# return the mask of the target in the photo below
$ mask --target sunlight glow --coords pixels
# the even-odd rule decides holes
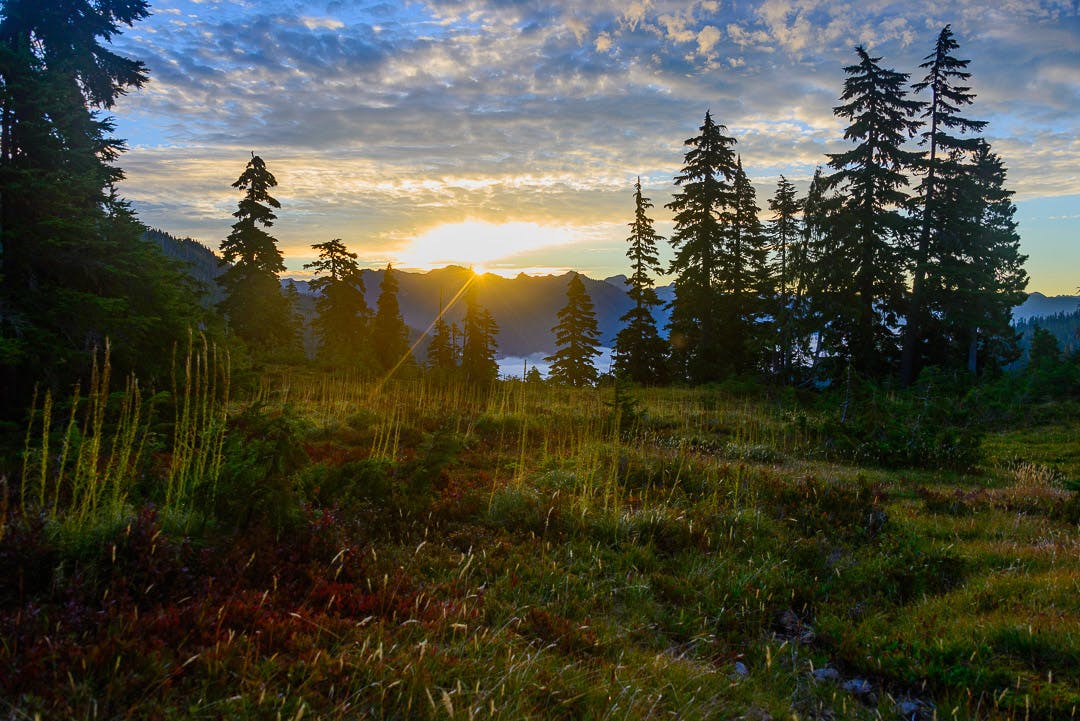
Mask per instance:
[[[476,272],[481,273],[496,266],[513,265],[499,262],[530,251],[570,244],[575,239],[572,229],[565,227],[544,226],[533,222],[514,222],[498,224],[481,221],[466,221],[434,227],[415,237],[397,256],[396,264],[409,268],[428,270],[454,264],[473,268]]]

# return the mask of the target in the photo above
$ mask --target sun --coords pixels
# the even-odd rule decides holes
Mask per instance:
[[[533,222],[510,222],[501,224],[471,220],[466,222],[448,223],[433,227],[414,237],[397,255],[397,264],[405,267],[427,270],[453,265],[469,266],[477,273],[485,272],[501,261],[506,261],[527,252],[566,245],[574,241],[574,232],[569,228],[543,225]]]

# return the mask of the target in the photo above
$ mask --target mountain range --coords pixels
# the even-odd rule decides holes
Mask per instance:
[[[486,273],[476,278],[479,303],[490,311],[498,324],[498,352],[501,357],[526,357],[552,353],[556,349],[552,328],[557,324],[557,312],[566,304],[566,288],[573,274],[569,272],[559,275],[532,276],[521,273],[513,279]],[[441,307],[446,307],[446,319],[460,324],[464,312],[464,302],[457,297],[474,273],[457,265],[423,273],[395,270],[399,284],[398,298],[403,318],[416,338],[429,327]],[[217,303],[221,298],[220,290],[213,281],[221,271],[216,254],[209,247],[190,239],[178,239],[162,231],[148,229],[146,239],[160,246],[164,254],[181,261],[206,288],[205,304]],[[620,319],[632,305],[627,293],[627,279],[622,274],[596,281],[583,275],[582,279],[594,304],[601,345],[610,347],[622,325]],[[1035,291],[1013,311],[1014,322],[1076,311],[1080,305],[1080,296],[1049,296]],[[385,270],[364,269],[362,273],[367,303],[374,310]],[[284,278],[282,284],[294,283],[302,297],[301,310],[310,319],[314,313],[314,297],[307,280]],[[666,305],[673,298],[673,286],[667,285],[655,289],[663,305],[653,312],[662,333],[671,314]]]

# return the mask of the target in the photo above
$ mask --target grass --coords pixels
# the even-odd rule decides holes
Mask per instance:
[[[206,433],[181,446],[201,455],[231,513],[206,526],[170,525],[168,515],[149,507],[85,535],[79,548],[59,543],[39,516],[7,513],[0,549],[0,630],[0,698],[15,718],[564,718],[568,719],[717,718],[899,718],[903,709],[926,719],[1072,719],[1080,702],[1080,531],[1069,509],[1075,495],[1064,486],[1075,436],[1053,429],[1008,431],[985,438],[985,466],[970,472],[863,468],[824,459],[817,412],[775,399],[728,395],[719,389],[635,389],[632,404],[613,402],[612,390],[573,390],[505,381],[485,391],[419,381],[378,384],[353,377],[283,371],[265,376],[246,399],[234,399],[229,434],[221,436],[225,408],[200,414]],[[192,361],[188,385],[208,397],[212,362]],[[176,427],[189,428],[195,405],[177,402]],[[30,463],[27,488],[56,474]],[[150,467],[168,478],[175,461]],[[837,670],[837,679],[814,677],[824,667]],[[208,487],[173,480],[176,488]]]

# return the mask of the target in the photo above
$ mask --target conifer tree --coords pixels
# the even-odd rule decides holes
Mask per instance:
[[[144,0],[42,2],[38,0],[4,0],[0,8],[0,405],[20,406],[28,389],[41,380],[54,386],[72,381],[88,366],[90,349],[111,338],[113,364],[117,371],[137,369],[145,381],[168,369],[171,345],[186,338],[187,328],[202,320],[190,283],[154,246],[142,240],[143,228],[116,189],[124,173],[112,164],[124,149],[123,141],[112,137],[113,121],[100,113],[111,109],[119,96],[144,84],[148,78],[144,63],[114,54],[105,43],[150,13]]]
[[[383,372],[390,372],[396,369],[412,368],[415,364],[411,354],[409,343],[409,331],[401,315],[398,297],[399,285],[392,266],[388,264],[381,283],[371,333],[371,339],[377,364]]]
[[[498,326],[489,311],[480,305],[478,298],[477,284],[475,278],[469,285],[465,295],[466,308],[462,330],[461,373],[466,383],[478,387],[490,384],[498,378],[498,365],[495,358],[497,343]]]
[[[716,277],[721,261],[723,231],[719,219],[722,213],[731,211],[734,200],[733,182],[737,159],[732,148],[736,139],[723,134],[727,127],[716,124],[708,111],[699,134],[683,143],[690,148],[684,158],[684,167],[674,181],[680,188],[667,207],[674,212],[675,228],[669,241],[676,252],[668,270],[676,275],[669,327],[673,361],[677,375],[699,383],[721,378],[727,369],[722,360],[725,354],[720,335],[717,309],[719,296]]]
[[[724,239],[717,276],[720,293],[720,329],[729,360],[729,369],[738,375],[753,372],[765,354],[764,347],[773,345],[768,329],[762,318],[766,309],[766,300],[773,295],[771,274],[768,265],[767,237],[760,222],[755,190],[743,168],[740,157],[736,161],[733,183],[733,203],[730,211],[721,216],[724,223]]]
[[[827,178],[828,187],[840,190],[842,198],[839,221],[832,238],[842,268],[850,269],[852,276],[851,291],[842,295],[834,317],[825,319],[838,331],[842,345],[829,350],[848,359],[854,372],[877,377],[888,371],[898,352],[894,330],[903,307],[905,292],[904,272],[906,256],[903,248],[911,226],[901,211],[909,199],[903,188],[908,185],[907,171],[917,163],[919,154],[902,149],[904,143],[920,126],[913,116],[921,107],[917,101],[908,100],[905,85],[909,75],[880,67],[880,57],[871,57],[861,45],[855,49],[860,62],[843,68],[848,75],[841,98],[845,103],[833,109],[835,114],[850,121],[844,137],[858,144],[848,152],[829,155],[829,166],[837,171]]]
[[[927,70],[927,75],[912,87],[917,94],[929,89],[931,95],[921,115],[927,127],[922,134],[920,145],[927,147],[927,155],[918,166],[924,177],[919,186],[916,204],[920,211],[918,242],[915,251],[911,302],[904,329],[900,375],[902,385],[910,385],[922,364],[920,346],[937,347],[941,339],[926,339],[926,327],[933,309],[927,307],[928,286],[940,285],[944,280],[932,277],[942,270],[940,263],[934,262],[946,237],[957,232],[948,225],[955,217],[947,198],[957,191],[949,186],[964,182],[970,170],[965,161],[978,147],[979,139],[969,134],[980,132],[987,122],[967,119],[960,115],[960,107],[973,103],[975,96],[964,84],[972,75],[966,71],[969,61],[955,58],[952,54],[959,47],[947,24],[939,34],[934,50],[919,67]],[[961,138],[957,133],[970,135]]]
[[[452,334],[453,330],[451,325],[444,318],[445,313],[441,297],[440,299],[439,312],[433,324],[432,338],[427,350],[427,366],[438,374],[447,375],[457,367],[456,356]]]
[[[348,251],[340,238],[311,245],[319,254],[318,260],[305,264],[304,268],[315,271],[310,286],[317,296],[316,305],[317,315],[314,324],[319,343],[318,358],[329,365],[353,366],[360,363],[367,349],[368,324],[370,312],[365,300],[365,288],[356,253]]]
[[[557,383],[580,387],[596,384],[598,373],[592,358],[599,355],[598,343],[599,335],[593,303],[587,292],[579,274],[573,273],[567,287],[567,304],[557,313],[559,323],[552,329],[555,334],[557,348],[554,354],[544,358],[550,364],[549,379]]]
[[[279,209],[282,205],[268,193],[278,183],[261,158],[253,153],[242,175],[231,185],[244,193],[244,198],[239,201],[231,233],[221,244],[222,264],[230,264],[217,280],[225,295],[218,307],[226,315],[231,331],[253,350],[262,355],[279,353],[294,348],[296,332],[289,301],[282,292],[278,274],[285,269],[283,258],[276,241],[267,231],[276,219],[273,209]]]
[[[664,239],[656,233],[647,211],[652,205],[649,198],[643,196],[639,177],[635,186],[635,219],[630,225],[631,233],[627,240],[629,247],[626,253],[631,262],[632,273],[628,280],[628,294],[634,306],[620,318],[624,325],[615,338],[615,369],[618,374],[634,382],[648,385],[666,381],[666,343],[659,337],[652,310],[660,305],[650,273],[662,273],[658,257],[657,242]]]
[[[1019,357],[1016,334],[1012,326],[1012,309],[1026,298],[1027,275],[1023,267],[1027,257],[1021,253],[1012,193],[1005,188],[1006,171],[1002,162],[986,142],[980,142],[974,153],[970,169],[963,177],[963,181],[942,186],[942,203],[948,210],[946,224],[950,231],[939,236],[935,261],[939,269],[930,279],[937,282],[928,283],[926,300],[934,321],[926,330],[939,340],[926,353],[927,362],[954,368],[966,368],[972,373],[996,370]]]
[[[773,214],[769,221],[767,234],[771,241],[776,257],[776,277],[777,289],[775,315],[778,333],[779,353],[777,371],[785,383],[791,382],[797,320],[801,301],[799,296],[800,284],[797,275],[803,262],[802,226],[799,215],[802,209],[802,204],[797,197],[795,186],[781,174],[775,195],[769,200],[769,208]]]
[[[829,321],[841,316],[850,292],[851,274],[846,264],[844,249],[832,241],[839,234],[841,197],[828,191],[822,169],[817,167],[803,204],[802,241],[800,249],[792,258],[791,270],[795,281],[795,309],[794,318],[796,354],[805,359],[811,374],[817,374],[825,349],[843,349],[845,335],[842,328]],[[822,376],[835,377],[838,371],[833,359],[828,359],[831,366]]]

